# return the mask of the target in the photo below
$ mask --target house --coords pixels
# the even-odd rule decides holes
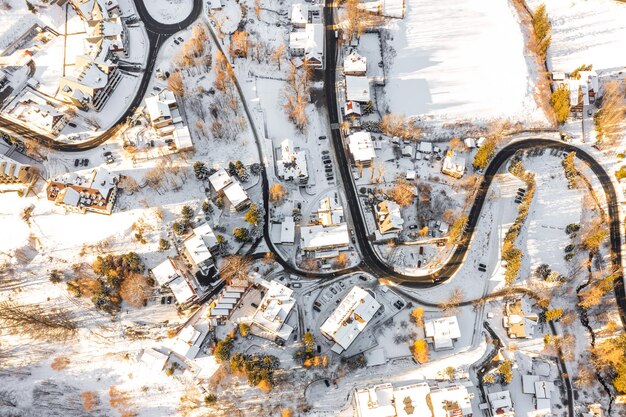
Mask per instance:
[[[466,387],[461,385],[454,385],[443,388],[432,388],[425,382],[403,386],[394,387],[389,383],[385,383],[366,388],[356,388],[354,394],[355,409],[357,417],[471,417],[473,413],[471,401],[473,395],[468,392]]]
[[[185,257],[194,268],[200,271],[202,275],[208,275],[211,270],[215,268],[211,251],[215,249],[218,245],[217,239],[212,229],[208,223],[205,223],[193,229],[192,233],[184,239],[183,244],[184,249],[183,254]]]
[[[410,145],[405,145],[402,149],[402,156],[413,158],[414,156],[414,150],[412,146]]]
[[[375,209],[375,213],[378,229],[381,234],[397,234],[402,231],[404,222],[400,210],[400,206],[396,203],[390,200],[384,200],[376,205]]]
[[[433,146],[431,142],[426,142],[422,141],[418,143],[418,152],[425,154],[432,154],[433,152]]]
[[[224,168],[221,168],[209,177],[209,182],[214,192],[219,194],[227,185],[231,184],[233,180],[229,174],[228,174]]]
[[[469,149],[472,149],[476,147],[476,139],[472,138],[466,138],[464,141],[465,146]]]
[[[216,298],[212,302],[207,316],[212,319],[216,319],[217,321],[222,322],[230,317],[231,313],[240,303],[246,290],[246,287],[231,285],[224,288]]]
[[[354,163],[363,165],[364,166],[370,166],[373,162],[376,154],[370,131],[359,131],[348,136],[348,147]]]
[[[427,342],[433,344],[435,351],[445,350],[454,348],[454,343],[461,335],[459,325],[456,316],[451,316],[425,321],[424,329]]]
[[[223,195],[227,198],[231,205],[231,208],[238,211],[243,209],[249,205],[250,201],[248,195],[239,182],[231,177],[223,168],[221,168],[209,177],[209,182],[213,190],[219,195]]]
[[[209,333],[207,322],[202,324],[187,324],[178,334],[175,339],[171,350],[178,355],[184,360],[192,360],[196,358],[201,351]]]
[[[464,175],[466,168],[466,159],[465,155],[454,151],[450,150],[446,155],[443,162],[441,172],[452,177],[459,179]]]
[[[416,180],[417,176],[417,172],[414,170],[408,169],[406,173],[405,178],[408,180]]]
[[[360,117],[362,114],[361,107],[360,103],[353,101],[347,101],[344,106],[344,117],[350,119],[348,118]]]
[[[146,110],[152,126],[158,136],[166,136],[172,134],[175,129],[174,124],[182,121],[182,118],[178,109],[176,98],[170,90],[164,88],[158,95],[152,96],[145,99],[146,106]]]
[[[29,165],[18,162],[4,155],[0,154],[0,183],[28,183],[36,174],[36,170]]]
[[[279,178],[301,184],[306,184],[309,178],[305,151],[295,148],[292,140],[287,139],[281,142],[280,153],[277,157],[276,164]]]
[[[198,285],[193,278],[188,274],[171,258],[168,258],[150,271],[156,282],[161,286],[166,286],[170,288],[181,308],[186,308],[199,299],[199,292]]]
[[[343,299],[337,307],[320,327],[320,332],[326,337],[336,344],[330,349],[336,353],[340,353],[348,348],[365,328],[369,322],[374,316],[381,306],[374,298],[371,293],[355,285]]]
[[[367,61],[366,57],[359,55],[355,48],[345,57],[343,63],[343,71],[345,75],[360,76],[365,76],[367,68]]]
[[[46,100],[32,92],[28,91],[22,95],[17,103],[11,111],[11,115],[19,120],[44,132],[55,136],[59,134],[69,121],[68,117],[58,109],[48,104]]]
[[[183,151],[192,150],[194,147],[190,132],[188,126],[181,123],[175,125],[176,127],[173,133],[174,144],[177,151]]]
[[[293,290],[275,280],[267,281],[258,276],[255,280],[255,283],[265,288],[265,294],[252,318],[252,331],[259,336],[272,340],[280,340],[287,341],[294,329],[290,325],[286,324],[288,318],[296,303],[296,301],[293,295]]]
[[[515,417],[515,414],[509,390],[505,391],[487,393],[487,397],[490,409],[493,416],[504,417]]]
[[[169,360],[169,354],[165,354],[153,348],[141,350],[138,356],[138,361],[142,362],[146,366],[156,372],[162,372],[168,364]]]
[[[335,198],[332,199],[328,196],[324,198],[320,201],[319,207],[317,212],[317,216],[320,223],[324,226],[336,226],[340,224],[344,221],[344,211],[342,206],[338,204],[337,200],[337,196],[335,194]]]
[[[543,381],[538,375],[522,375],[522,383],[523,393],[533,395],[535,396],[535,403],[537,415],[548,414],[552,413],[551,406],[551,393],[556,390],[553,382]]]
[[[306,25],[312,23],[321,23],[321,19],[320,8],[316,6],[305,3],[293,3],[291,10],[291,16],[290,20],[293,27],[295,28],[302,29],[306,28]]]
[[[324,63],[324,25],[321,23],[306,23],[304,31],[296,31],[290,33],[289,49],[292,57],[303,57],[307,65],[316,68],[323,69]]]
[[[339,224],[341,225],[325,227],[321,225],[306,226],[301,228],[301,238],[300,244],[302,251],[315,251],[347,248],[349,245],[350,239],[346,223]]]
[[[61,78],[59,82],[59,88],[57,94],[58,99],[67,103],[83,109],[94,109],[99,112],[104,106],[109,97],[120,82],[122,77],[121,73],[117,69],[117,65],[111,61],[96,61],[93,57],[79,54],[76,58],[73,72]]]
[[[48,180],[46,184],[46,196],[48,200],[71,211],[83,213],[87,211],[104,214],[111,214],[117,197],[118,185],[119,177],[112,175],[103,168],[95,169],[85,176],[81,176],[76,173],[65,174],[65,175]]]
[[[234,181],[230,184],[224,188],[224,194],[230,203],[231,205],[231,209],[238,211],[245,209],[250,203],[250,201],[247,193],[238,181]]]
[[[503,326],[506,330],[509,338],[525,338],[532,337],[534,332],[534,326],[538,321],[538,316],[535,314],[525,315],[524,311],[525,307],[522,299],[518,299],[511,302],[507,302],[505,305],[505,310],[503,318]]]
[[[345,77],[346,87],[346,99],[349,101],[354,101],[362,103],[366,103],[371,101],[370,94],[370,87],[368,78],[364,76],[353,76],[349,75]]]

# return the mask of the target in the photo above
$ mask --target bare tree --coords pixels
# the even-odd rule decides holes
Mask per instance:
[[[220,276],[230,282],[235,279],[246,279],[248,275],[252,262],[251,258],[245,256],[235,255],[231,255],[224,258],[224,261],[220,269]]]
[[[0,303],[0,321],[4,327],[16,334],[27,335],[36,339],[50,341],[67,340],[75,336],[77,332],[77,326],[75,322],[67,311],[54,307],[31,304],[19,304],[9,301],[4,301]]]

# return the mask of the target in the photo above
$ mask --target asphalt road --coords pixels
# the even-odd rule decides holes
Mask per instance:
[[[140,19],[144,24],[149,42],[148,57],[142,80],[134,98],[125,112],[117,121],[114,126],[102,134],[83,142],[74,144],[68,143],[60,143],[25,126],[0,116],[0,124],[7,133],[13,133],[26,139],[35,140],[49,148],[66,152],[79,152],[95,148],[111,138],[120,131],[128,116],[132,115],[141,103],[146,93],[155,65],[159,50],[164,43],[170,36],[187,27],[199,17],[203,10],[203,0],[194,0],[193,10],[186,19],[176,24],[166,24],[156,21],[147,11],[144,2],[149,0],[134,0],[135,6]]]

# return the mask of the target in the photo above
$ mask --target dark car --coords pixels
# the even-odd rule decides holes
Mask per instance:
[[[320,136],[319,137],[320,140],[324,140],[328,138],[324,135]]]
[[[314,304],[314,306],[319,307],[321,306],[321,303],[319,301],[315,301]]]
[[[330,287],[330,291],[335,295],[337,294],[337,291],[334,289],[336,288]]]
[[[417,225],[413,224],[415,225],[411,225],[410,224],[409,229],[417,229],[418,227],[418,225]]]
[[[251,304],[252,307],[257,308],[258,308],[258,304],[257,304],[253,302]]]
[[[315,307],[314,305],[313,310],[319,313],[320,312],[321,312],[320,308],[316,306]]]
[[[75,159],[74,164],[75,167],[78,167],[80,161],[78,160],[80,159]]]
[[[361,275],[360,274],[359,279],[363,281],[367,281],[367,278],[365,276]]]
[[[89,164],[89,159],[85,158],[84,160],[83,158],[83,162],[82,160],[84,166],[88,166]]]
[[[344,288],[345,286],[344,282],[342,281],[340,281],[339,284],[341,288]]]
[[[327,180],[329,181],[333,181],[334,180],[334,176],[330,175],[332,176],[327,176]]]
[[[328,150],[324,150],[323,152],[322,150],[322,155],[328,155],[329,153],[329,151]]]
[[[326,386],[326,387],[330,387],[330,383],[329,380],[325,379],[324,382]]]
[[[71,122],[70,122],[67,124],[71,127],[76,128],[77,126],[75,123]]]

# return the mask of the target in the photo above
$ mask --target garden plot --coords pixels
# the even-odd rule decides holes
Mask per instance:
[[[528,3],[533,9],[545,2],[548,15],[552,23],[552,40],[548,53],[550,67],[555,71],[569,72],[583,64],[592,64],[595,70],[613,70],[622,69],[626,63],[626,56],[623,51],[626,43],[626,3],[610,0],[555,0],[548,2],[537,0],[532,0]]]
[[[451,0],[432,2],[421,0],[408,0],[406,4],[406,17],[389,26],[392,39],[384,50],[393,49],[385,58],[388,69],[386,91],[387,104],[391,112],[411,116],[427,115],[439,119],[461,119],[484,120],[495,118],[505,118],[525,122],[541,122],[546,118],[535,102],[535,71],[531,60],[525,58],[524,37],[514,9],[508,2],[489,2],[474,0],[461,3]]]

